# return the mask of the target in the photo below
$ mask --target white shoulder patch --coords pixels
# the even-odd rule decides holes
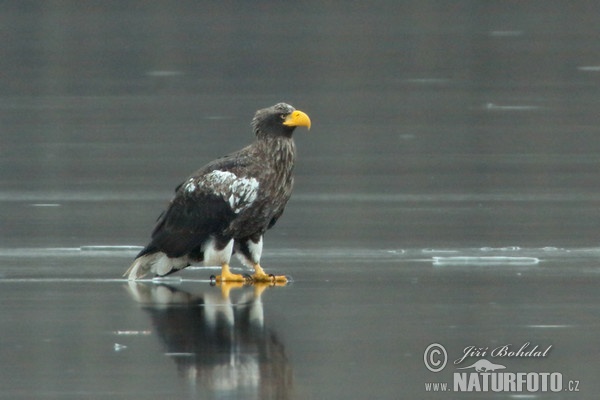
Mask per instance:
[[[234,212],[238,213],[245,209],[253,203],[257,196],[259,187],[259,183],[255,178],[239,177],[233,173],[228,171],[215,170],[199,178],[191,178],[183,185],[183,190],[188,193],[192,193],[199,189],[206,189],[210,192],[223,198],[229,205]]]

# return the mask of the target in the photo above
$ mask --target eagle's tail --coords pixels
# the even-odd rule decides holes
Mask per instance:
[[[160,276],[164,276],[183,268],[189,265],[186,258],[171,258],[162,252],[156,252],[152,253],[144,254],[138,256],[124,274],[123,276],[130,280],[130,281],[140,279],[150,273]]]

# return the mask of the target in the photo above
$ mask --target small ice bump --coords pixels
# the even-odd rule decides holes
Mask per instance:
[[[501,105],[490,102],[485,104],[484,109],[490,111],[527,111],[536,110],[541,108],[537,106],[525,105]]]
[[[540,250],[544,251],[549,252],[561,251],[565,249],[549,246],[546,247],[544,247]]]
[[[120,335],[128,336],[143,335],[151,335],[152,332],[148,330],[141,330],[143,331],[135,330],[118,330],[113,332],[115,333],[113,334]]]
[[[79,247],[80,251],[139,251],[143,249],[143,246],[121,245],[88,245]]]
[[[456,253],[460,252],[458,250],[446,249],[434,249],[426,248],[421,250],[422,253]]]
[[[600,72],[600,65],[596,65],[594,66],[581,66],[577,68],[579,71],[588,72]]]
[[[526,325],[527,328],[542,329],[556,329],[571,328],[574,326],[572,325]]]
[[[500,248],[501,251],[518,251],[522,249],[518,246],[510,246],[506,247]]]
[[[403,249],[398,249],[396,250],[387,250],[387,253],[390,254],[404,254],[407,252]]]
[[[181,283],[183,280],[183,278],[179,276],[172,276],[160,277],[161,276],[152,278],[152,282],[161,283]]]
[[[508,264],[511,265],[536,265],[541,261],[537,258],[533,257],[515,257],[493,256],[486,257],[486,256],[481,257],[475,256],[459,256],[455,257],[433,257],[433,265],[439,266],[450,265],[479,265],[483,266],[504,265]]]
[[[126,347],[128,346],[117,343],[116,344],[115,342],[113,347],[115,352],[119,352],[124,350],[128,348]]]
[[[183,71],[171,70],[155,70],[151,71],[147,71],[146,75],[152,77],[171,77],[183,75]]]
[[[518,246],[510,246],[506,247],[495,248],[491,247],[484,247],[480,248],[480,250],[485,252],[494,251],[499,251],[503,252],[512,251],[519,251],[522,249]]]

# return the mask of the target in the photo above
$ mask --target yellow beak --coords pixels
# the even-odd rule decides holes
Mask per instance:
[[[296,110],[289,114],[286,118],[283,124],[287,126],[292,126],[294,127],[303,126],[310,130],[311,124],[310,119],[307,114],[298,110]]]

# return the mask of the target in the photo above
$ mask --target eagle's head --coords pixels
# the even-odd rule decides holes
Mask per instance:
[[[281,136],[290,137],[296,127],[303,126],[310,130],[311,123],[310,119],[306,113],[296,109],[290,105],[285,103],[278,103],[276,105],[263,109],[257,111],[252,121],[252,126],[257,137],[266,136]]]

